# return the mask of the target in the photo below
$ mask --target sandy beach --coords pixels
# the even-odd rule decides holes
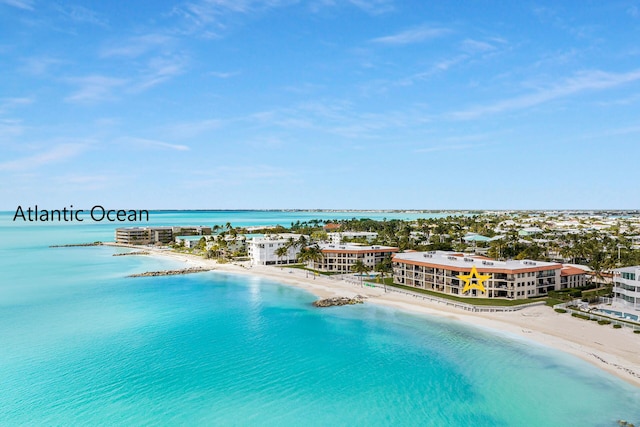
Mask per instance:
[[[416,298],[396,292],[384,292],[382,288],[363,287],[353,282],[320,275],[315,277],[303,270],[277,266],[249,266],[248,262],[220,264],[215,261],[187,254],[182,254],[159,249],[146,249],[153,256],[161,256],[184,262],[186,267],[202,267],[221,272],[259,276],[304,289],[321,298],[337,296],[352,297],[359,294],[367,297],[366,304],[378,304],[418,313],[444,317],[535,342],[576,356],[636,386],[640,386],[640,334],[635,334],[628,328],[614,329],[609,325],[599,325],[595,322],[574,318],[567,314],[560,314],[545,306],[528,307],[515,312],[473,313]],[[124,246],[115,244],[107,244],[111,246]]]

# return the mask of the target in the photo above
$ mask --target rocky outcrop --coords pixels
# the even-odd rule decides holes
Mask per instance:
[[[209,271],[213,269],[209,269],[200,267],[193,267],[177,270],[172,270],[154,271],[142,273],[133,274],[126,277],[148,277],[163,276],[180,275],[196,273]]]
[[[366,298],[361,295],[357,295],[353,298],[343,297],[334,297],[317,300],[312,304],[316,307],[326,307],[347,305],[362,304]]]

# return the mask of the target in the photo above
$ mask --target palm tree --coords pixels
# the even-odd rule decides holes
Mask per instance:
[[[312,266],[315,266],[314,263],[319,262],[323,259],[323,255],[321,249],[316,245],[307,247],[303,247],[300,251],[298,255],[298,260],[306,264],[309,263],[313,263]]]
[[[357,260],[350,268],[351,270],[360,275],[360,283],[361,287],[363,287],[363,283],[362,282],[364,273],[368,273],[369,271],[369,267],[361,260]]]
[[[375,271],[380,273],[382,280],[384,288],[385,294],[387,290],[386,288],[386,284],[384,280],[385,278],[385,274],[391,274],[393,273],[393,269],[391,257],[387,257],[375,267]]]
[[[275,250],[275,254],[280,262],[281,258],[287,255],[288,251],[289,248],[285,245],[283,246],[281,246]]]

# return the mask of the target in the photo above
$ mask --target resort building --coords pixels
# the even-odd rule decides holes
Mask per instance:
[[[230,255],[246,252],[247,247],[246,236],[242,235],[233,235],[227,234],[221,239],[220,235],[213,236],[207,240],[206,247],[207,250],[212,249],[218,249],[223,256]]]
[[[560,281],[562,265],[558,263],[524,260],[497,261],[481,256],[441,251],[409,252],[397,254],[393,257],[394,283],[465,297],[524,299],[548,295],[548,291],[560,289]],[[474,268],[477,273],[475,276],[469,276]],[[460,276],[467,276],[466,283]],[[465,293],[465,284],[468,289]]]
[[[640,310],[640,266],[634,266],[615,269],[614,272],[613,286],[614,302],[619,303],[624,306],[636,310]]]
[[[292,242],[296,242],[302,237],[308,241],[310,236],[300,235],[302,234],[283,233],[281,234],[269,234],[262,237],[256,237],[250,240],[247,245],[248,254],[251,259],[251,265],[267,265],[288,264],[295,263],[300,250],[300,245],[292,245]],[[288,246],[287,252],[283,257],[276,254],[277,249]]]
[[[200,241],[202,238],[202,236],[176,236],[175,239],[175,243],[179,245],[183,245],[186,248],[195,248],[199,245]]]
[[[391,256],[399,250],[397,247],[381,246],[342,245],[327,244],[319,245],[323,256],[321,260],[309,262],[309,267],[321,271],[340,273],[352,273],[351,267],[355,264],[356,261],[361,261],[372,270],[381,262],[386,258]]]
[[[590,270],[577,267],[573,265],[563,265],[561,270],[560,277],[560,285],[559,289],[566,289],[579,287],[583,287],[587,285],[587,275]]]
[[[158,243],[167,244],[174,241],[174,236],[190,236],[211,234],[211,227],[200,226],[188,227],[155,226],[157,227],[127,227],[117,228],[115,232],[115,239],[116,243],[145,245]]]
[[[115,232],[115,241],[118,243],[139,245],[143,245],[161,243],[169,243],[173,241],[173,234],[172,227],[125,227],[121,228],[117,228]]]
[[[323,226],[323,230],[328,233],[329,232],[334,232],[338,230],[341,226],[340,224],[332,223],[328,223]]]
[[[327,233],[328,238],[333,245],[338,245],[352,241],[356,240],[360,240],[365,241],[370,243],[374,241],[377,237],[379,233],[373,232],[360,232],[347,231],[343,232],[335,232]]]

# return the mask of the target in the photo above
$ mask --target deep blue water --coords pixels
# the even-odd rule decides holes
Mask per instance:
[[[309,306],[315,298],[305,291],[258,278],[212,273],[183,276],[125,278],[129,273],[177,267],[179,262],[145,257],[112,257],[118,249],[105,247],[47,248],[51,244],[113,239],[113,224],[15,224],[6,212],[0,215],[0,425],[342,425],[615,426],[618,419],[640,422],[640,390],[573,357],[530,343],[435,317],[418,316],[372,305],[337,307],[321,310]],[[263,225],[324,217],[306,213],[254,212],[191,213],[175,212],[152,215],[152,224],[212,224]]]

